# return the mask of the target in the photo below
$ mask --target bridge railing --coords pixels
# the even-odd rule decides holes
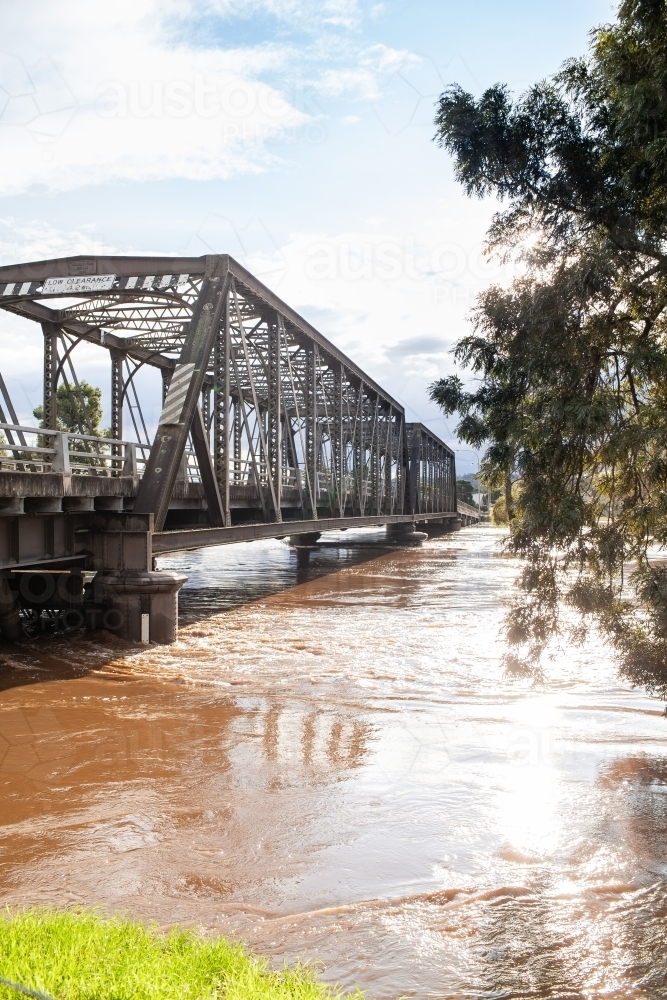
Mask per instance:
[[[57,473],[90,476],[142,478],[150,453],[151,444],[107,437],[0,422],[0,470],[39,473]],[[399,483],[395,475],[387,482],[384,475],[377,477],[374,496],[369,469],[360,482],[354,472],[345,472],[340,478],[344,507],[368,512],[369,508],[384,510],[387,503],[398,503]],[[316,484],[309,483],[304,467],[282,466],[281,471],[282,488],[295,490],[305,497],[314,485],[317,501],[337,508],[338,502],[335,481],[330,469],[318,470]],[[263,488],[268,484],[271,471],[267,463],[246,457],[230,459],[230,483],[256,489],[256,474]],[[200,485],[202,480],[194,449],[187,447],[184,453],[176,481]]]
[[[150,444],[107,437],[0,422],[0,470],[11,471],[117,477],[123,476],[141,479],[150,453]],[[268,483],[272,471],[265,461],[255,461],[247,457],[230,461],[230,480],[232,484],[255,487],[256,472],[263,487]],[[307,494],[309,485],[305,469],[284,465],[281,469],[282,487]],[[184,452],[178,479],[190,483],[201,483],[201,475],[194,451],[188,447]],[[335,495],[335,484],[331,471],[326,469],[317,472],[316,495],[320,498],[330,498]],[[358,502],[359,483],[355,474],[347,472],[340,479],[346,502]],[[370,503],[371,481],[366,476],[361,483],[363,509]],[[379,477],[377,485],[382,505],[386,486],[384,477]],[[398,485],[394,477],[391,482],[391,495],[396,501]]]
[[[109,438],[0,422],[0,469],[8,471],[33,472],[52,472],[77,475],[140,476],[150,451],[150,445]]]
[[[240,459],[229,459],[231,485],[255,486],[255,468],[263,486],[268,484],[272,471],[265,461],[255,460],[248,457]],[[297,489],[303,492],[307,492],[309,483],[306,471],[303,467],[281,466],[281,484],[283,488]],[[316,491],[318,496],[327,495],[335,491],[333,476],[329,469],[317,471]],[[346,473],[342,478],[342,486],[347,498],[355,497],[359,487],[357,477],[352,473]],[[370,496],[371,486],[370,477],[365,475],[362,485],[363,496]],[[385,485],[384,476],[377,479],[380,492],[383,496]],[[392,480],[392,494],[396,497],[397,485],[395,476]]]
[[[256,459],[254,464],[251,458],[229,459],[230,482],[234,485],[241,485],[246,486],[255,484],[255,467],[262,485],[267,485],[272,475],[272,471],[265,461]],[[298,469],[284,464],[281,468],[281,485],[286,488],[305,488],[305,473],[303,469]]]
[[[480,520],[481,516],[479,509],[477,507],[473,507],[465,503],[458,499],[457,505],[457,509],[459,513],[469,517],[473,517]]]

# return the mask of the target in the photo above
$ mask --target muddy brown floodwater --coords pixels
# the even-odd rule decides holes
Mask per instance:
[[[0,651],[0,901],[9,904],[93,905],[169,924],[178,922],[236,936],[277,963],[302,957],[319,960],[324,978],[364,988],[370,997],[664,997],[667,993],[667,726],[660,704],[619,681],[603,643],[554,653],[542,688],[506,681],[501,674],[499,624],[517,566],[497,553],[498,530],[481,526],[428,542],[421,550],[388,550],[372,546],[382,535],[372,531],[337,536],[346,548],[325,547],[304,571],[284,542],[268,541],[190,553],[160,563],[190,575],[182,595],[180,641],[173,647],[132,648],[106,636],[35,642]]]

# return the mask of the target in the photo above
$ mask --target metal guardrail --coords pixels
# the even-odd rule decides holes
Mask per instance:
[[[146,463],[151,445],[83,434],[0,422],[0,429],[7,440],[0,443],[0,469],[19,471],[52,472],[67,474],[77,474],[121,476],[135,476],[139,475],[138,466]]]
[[[478,519],[482,519],[482,515],[479,509],[473,507],[459,500],[457,503],[457,508],[458,512],[463,514],[467,516],[474,517]]]
[[[31,427],[13,423],[0,422],[0,431],[7,440],[0,441],[0,470],[26,472],[50,472],[64,474],[142,478],[151,450],[151,444],[83,434],[76,432]],[[231,485],[256,486],[255,477],[259,475],[260,486],[265,487],[271,480],[271,471],[264,460],[253,462],[249,456],[228,460]],[[306,469],[284,466],[281,470],[282,488],[293,488],[305,493],[309,486]],[[186,449],[182,459],[178,479],[191,483],[201,483],[201,476],[194,451]],[[315,488],[318,497],[335,493],[335,480],[330,470],[318,470]],[[340,478],[345,498],[356,498],[359,488],[356,475],[347,472]],[[371,482],[366,476],[362,484],[362,500],[364,508],[370,497]],[[459,502],[458,508],[468,516],[480,517],[478,511]],[[377,486],[382,504],[386,487],[384,477],[378,477]],[[428,510],[428,498],[435,495],[435,489],[426,484],[422,489]],[[397,499],[398,485],[396,478],[392,477],[390,489],[393,500]]]

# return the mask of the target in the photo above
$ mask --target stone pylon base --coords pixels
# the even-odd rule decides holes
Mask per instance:
[[[311,532],[289,535],[289,545],[296,548],[306,547],[304,548],[315,548],[319,539],[321,536],[321,532],[317,531]]]
[[[2,638],[13,642],[21,638],[22,632],[19,610],[19,606],[6,578],[0,576],[0,634]]]
[[[161,644],[173,643],[177,639],[178,621],[178,593],[188,577],[172,572],[142,571],[138,572],[104,571],[98,573],[93,582],[94,602],[107,604],[108,609],[104,616],[104,626],[130,642],[153,642]]]
[[[399,522],[397,523],[391,523],[386,525],[386,533],[387,541],[391,544],[405,546],[420,546],[428,537],[427,533],[416,530],[413,522]]]
[[[322,533],[318,531],[302,533],[289,535],[289,545],[296,550],[298,567],[302,568],[308,567],[310,554],[317,549],[317,543]]]
[[[432,519],[423,523],[420,527],[427,532],[429,538],[440,536],[444,534],[453,532],[461,529],[461,522],[460,518],[445,518],[436,520]]]

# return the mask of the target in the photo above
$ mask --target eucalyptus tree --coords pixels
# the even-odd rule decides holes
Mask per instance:
[[[667,698],[667,430],[667,8],[664,0],[624,0],[615,21],[592,32],[588,56],[566,62],[556,77],[538,83],[514,101],[506,87],[498,84],[476,98],[454,85],[443,93],[437,105],[436,142],[453,156],[456,176],[469,197],[497,196],[501,204],[488,233],[488,251],[520,259],[521,275],[510,287],[491,287],[478,298],[471,333],[457,344],[454,355],[475,376],[470,389],[455,375],[432,384],[431,395],[447,413],[460,413],[459,437],[475,448],[488,444],[482,469],[489,485],[504,487],[510,526],[509,549],[525,558],[520,593],[507,619],[508,670],[538,673],[545,645],[561,631],[581,640],[592,617],[618,650],[621,672],[631,680]],[[580,615],[561,614],[568,605]]]

